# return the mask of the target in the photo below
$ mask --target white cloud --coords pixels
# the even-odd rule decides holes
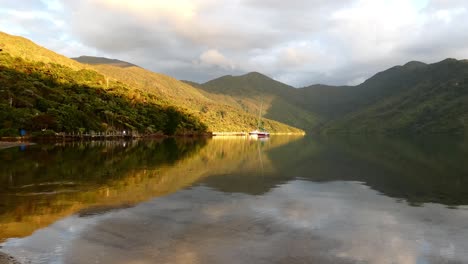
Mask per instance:
[[[61,0],[27,1],[0,1],[0,12],[10,16],[0,18],[0,27],[31,38],[45,46],[68,52],[67,56],[76,56],[91,52],[130,61],[155,71],[171,74],[177,78],[205,81],[218,75],[260,71],[276,79],[288,81],[297,86],[315,83],[338,84],[354,83],[386,68],[413,60],[432,62],[449,57],[465,58],[468,50],[468,2],[461,0],[348,0],[314,1],[296,0],[287,1],[245,0],[222,1],[208,0],[184,0],[162,1],[85,0],[81,1]],[[66,37],[62,46],[54,39],[57,35]],[[24,14],[37,14],[34,19],[24,19]],[[75,44],[73,49],[66,48],[68,40]],[[200,64],[217,66],[201,70]],[[85,51],[78,51],[81,45]]]
[[[467,9],[465,8],[456,8],[452,9],[447,9],[439,10],[435,12],[435,18],[442,21],[447,24],[451,23],[453,21],[454,17],[456,17],[460,15],[464,15],[466,13]]]
[[[214,66],[218,66],[223,68],[230,69],[234,68],[234,65],[222,54],[217,50],[215,49],[211,49],[204,52],[200,55],[200,61],[202,65]]]

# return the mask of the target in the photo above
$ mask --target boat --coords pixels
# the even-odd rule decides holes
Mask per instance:
[[[249,132],[249,136],[254,137],[261,138],[265,138],[270,136],[269,132],[265,131],[260,127],[261,123],[262,112],[263,100],[262,101],[260,108],[258,121],[257,125],[257,129],[253,131]]]
[[[270,134],[268,132],[264,131],[255,130],[250,132],[249,131],[249,136],[257,137],[261,138],[259,137],[269,137]]]

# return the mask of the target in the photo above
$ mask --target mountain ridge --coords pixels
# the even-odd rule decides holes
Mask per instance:
[[[0,97],[0,136],[17,136],[22,128],[32,132],[46,129],[61,132],[93,131],[98,132],[112,130],[130,130],[146,133],[182,134],[207,131],[248,131],[256,128],[258,117],[205,97],[199,90],[168,76],[151,72],[139,67],[118,67],[123,63],[128,66],[126,62],[104,58],[97,58],[109,64],[83,64],[44,48],[27,39],[0,32],[0,45],[3,49],[0,53],[0,79],[4,96]],[[305,133],[302,130],[265,118],[264,123],[266,128],[272,132],[293,133]]]
[[[86,69],[87,67],[84,65],[75,61],[71,60],[67,57],[45,48],[24,37],[11,35],[0,31],[0,47],[3,53],[8,53],[12,56],[21,58],[28,61],[40,61],[46,63],[56,63],[61,64],[76,70]]]
[[[201,88],[211,93],[217,93],[219,98],[226,94],[235,98],[233,104],[246,100],[241,96],[250,93],[250,97],[259,100],[261,94],[266,92],[280,97],[290,105],[295,105],[300,109],[314,115],[313,123],[303,128],[321,133],[339,133],[349,131],[356,133],[381,133],[385,134],[404,133],[465,133],[468,127],[467,118],[468,109],[463,106],[468,104],[468,89],[465,76],[468,76],[468,61],[448,58],[437,62],[428,64],[417,61],[410,61],[402,65],[398,65],[376,73],[361,84],[354,86],[337,86],[317,84],[295,89],[291,86],[278,82],[265,75],[254,72],[236,76],[228,75],[200,84]],[[397,104],[399,100],[404,101],[413,100],[416,106],[413,110],[407,107],[407,113],[396,108],[391,110],[395,116],[391,121],[386,115],[379,115],[377,111],[387,111],[389,103]],[[437,105],[440,110],[437,116],[431,118],[424,118],[424,114],[415,114],[424,105]],[[257,79],[270,80],[270,87],[260,86]],[[398,123],[398,112],[407,119],[404,126]],[[370,125],[361,124],[369,121],[370,115],[381,116],[381,119],[375,117]],[[287,123],[291,121],[275,115],[270,117]],[[426,94],[423,102],[415,99],[422,94]],[[439,100],[447,100],[446,105],[441,104]],[[454,118],[450,117],[448,113],[454,113]],[[455,92],[459,98],[452,97]],[[300,120],[298,126],[304,125]]]
[[[124,68],[129,67],[141,67],[134,64],[124,61],[116,59],[112,59],[104,57],[99,57],[89,56],[81,55],[83,56],[75,57],[71,58],[71,59],[84,64],[96,65],[100,64],[104,64],[111,65]]]
[[[216,100],[210,96],[197,85],[192,85],[163,74],[157,73],[138,67],[121,67],[114,65],[111,58],[106,60],[100,60],[100,64],[89,65],[94,69],[113,79],[120,80],[144,92],[156,95],[164,104],[175,104],[181,106],[187,111],[204,121],[208,126],[209,129],[215,132],[248,131],[256,128],[258,119],[258,112],[246,112],[245,109],[239,108],[223,101]],[[304,133],[299,129],[294,128],[294,124],[285,125],[281,124],[281,120],[276,121],[266,116],[263,120],[264,128],[272,132],[287,133]]]
[[[466,133],[468,125],[468,79],[468,60],[460,60],[449,58],[430,64],[417,61],[412,61],[380,71],[357,86],[335,86],[319,84],[298,88],[285,84],[259,72],[251,72],[238,76],[226,75],[200,84],[188,81],[180,81],[168,76],[149,71],[130,63],[114,59],[86,56],[81,59],[95,64],[82,64],[41,47],[26,39],[0,33],[0,45],[5,53],[12,54],[29,61],[36,61],[50,65],[64,65],[72,70],[92,75],[101,76],[91,80],[96,81],[102,87],[106,82],[115,85],[123,85],[126,95],[130,100],[139,101],[151,100],[165,106],[176,105],[185,112],[205,122],[212,131],[244,131],[255,128],[260,110],[264,118],[265,128],[274,131],[300,132],[294,126],[315,133],[456,133]],[[86,82],[86,76],[72,73]],[[66,81],[69,76],[59,76]]]
[[[311,130],[318,122],[318,118],[312,113],[306,111],[296,104],[297,89],[257,72],[252,72],[238,76],[223,76],[196,86],[205,92],[206,96],[218,101],[223,101],[234,107],[248,112],[254,114],[262,111],[265,117],[279,121],[306,130]]]

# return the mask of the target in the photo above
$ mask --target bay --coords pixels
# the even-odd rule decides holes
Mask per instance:
[[[468,263],[468,142],[462,138],[431,137],[427,138],[343,137],[301,137],[273,136],[267,140],[255,140],[247,138],[182,139],[54,144],[41,144],[0,151],[0,249],[25,263]]]

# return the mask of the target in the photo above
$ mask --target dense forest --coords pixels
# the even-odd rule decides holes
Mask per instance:
[[[166,75],[152,72],[143,68],[129,65],[122,62],[116,65],[115,60],[98,59],[93,60],[80,57],[79,61],[87,61],[92,68],[108,77],[122,82],[128,84],[132,89],[136,89],[155,96],[164,103],[170,105],[176,105],[183,108],[188,112],[199,118],[203,122],[207,125],[210,131],[221,132],[227,131],[230,132],[250,131],[256,128],[258,123],[259,109],[262,103],[262,98],[252,98],[252,104],[256,105],[256,112],[234,106],[225,98],[215,98],[201,90]],[[271,118],[266,111],[263,111],[262,126],[267,130],[274,133],[303,133],[295,123],[288,122],[286,126],[286,120],[275,118]]]
[[[226,76],[201,84],[192,84],[207,93],[210,97],[228,102],[233,106],[254,113],[258,107],[253,103],[261,98],[265,99],[266,117],[302,128],[313,134],[323,133],[328,134],[345,133],[372,134],[429,134],[434,133],[463,134],[468,132],[468,61],[464,60],[447,59],[437,63],[429,64],[413,61],[401,66],[396,66],[378,73],[358,86],[337,86],[317,85],[301,88],[295,88],[279,82],[259,73],[251,73],[240,76]]]
[[[207,82],[203,84],[191,84],[202,90],[206,96],[214,100],[223,101],[233,107],[253,114],[257,113],[261,110],[265,117],[303,129],[310,131],[314,129],[319,121],[319,117],[314,112],[308,111],[302,105],[297,103],[298,94],[299,90],[293,87],[272,79],[258,72],[254,72],[239,76],[224,76]]]
[[[128,130],[143,133],[158,133],[168,135],[205,132],[207,128],[199,119],[175,107],[160,104],[155,96],[136,90],[132,90],[126,85],[120,82],[106,79],[103,75],[88,69],[75,70],[60,64],[27,61],[19,57],[13,57],[4,52],[0,52],[0,136],[18,136],[21,130],[32,132],[41,131],[41,133],[70,132],[79,133],[92,131],[99,132]]]
[[[17,136],[23,130],[30,134],[55,134],[55,132],[65,132],[69,133],[131,131],[146,134],[166,135],[232,131],[249,131],[255,129],[258,123],[258,113],[253,114],[233,107],[223,102],[210,99],[197,89],[171,77],[146,70],[133,64],[117,60],[84,56],[73,60],[42,47],[25,38],[14,36],[0,32],[0,47],[2,48],[0,60],[1,87],[0,92],[0,136]],[[273,133],[304,133],[304,131],[270,119],[262,118],[263,127]]]
[[[313,85],[302,88],[295,88],[256,72],[238,76],[225,76],[200,84],[187,81],[182,82],[166,75],[152,72],[134,64],[113,59],[84,56],[72,60],[41,47],[26,39],[5,34],[0,32],[0,45],[3,50],[0,54],[0,136],[18,135],[20,130],[37,131],[74,132],[93,131],[97,132],[131,130],[141,133],[175,134],[196,133],[207,131],[221,132],[228,131],[232,132],[249,131],[257,128],[259,112],[263,116],[260,126],[272,133],[302,133],[306,131],[312,134],[356,133],[361,134],[428,134],[433,133],[466,134],[468,129],[468,61],[451,59],[431,64],[413,61],[401,66],[396,66],[376,74],[358,86],[339,86]]]
[[[321,130],[325,133],[351,133],[426,134],[440,133],[447,134],[464,134],[468,132],[468,61],[448,59],[432,64],[426,64],[418,62],[411,62],[402,66],[398,66],[377,74],[362,84],[347,90],[342,88],[341,95],[345,94],[348,99],[343,110],[340,117],[333,120],[325,125]]]

